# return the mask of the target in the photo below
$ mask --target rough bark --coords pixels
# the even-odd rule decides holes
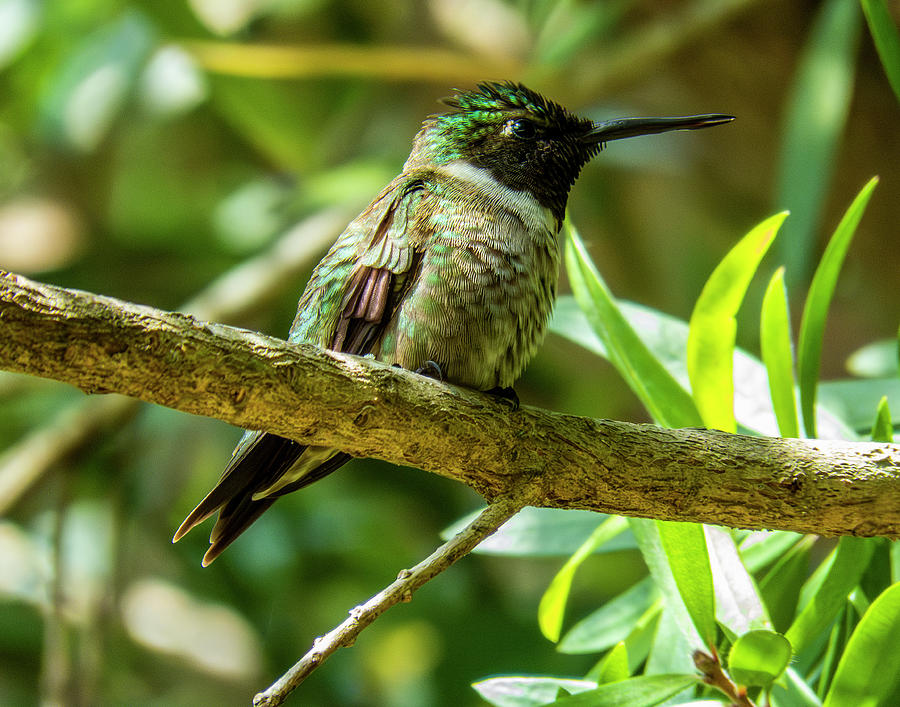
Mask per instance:
[[[517,411],[483,394],[443,384],[370,360],[289,343],[250,332],[104,297],[38,283],[4,272],[0,278],[0,368],[56,379],[93,393],[116,392],[190,413],[218,418],[242,427],[271,431],[303,442],[336,446],[353,454],[414,466],[466,483],[490,500],[529,483],[536,488],[534,505],[592,510],[663,519],[713,523],[746,528],[774,528],[831,535],[900,536],[900,445],[749,437],[702,429],[669,430],[650,425],[583,418],[524,407]]]
[[[264,250],[224,272],[178,309],[201,318],[233,323],[242,321],[286,289],[295,288],[304,275],[341,232],[356,209],[329,207],[316,212],[294,225]],[[83,451],[94,447],[97,439],[125,425],[140,407],[140,400],[114,395],[102,396],[86,396],[80,401],[63,408],[53,417],[34,429],[0,454],[0,516],[15,505],[40,478]]]

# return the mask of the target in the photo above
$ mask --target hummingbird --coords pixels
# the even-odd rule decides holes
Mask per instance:
[[[627,118],[597,122],[578,116],[520,83],[483,82],[474,90],[460,90],[442,102],[451,110],[425,119],[402,170],[349,225],[315,268],[300,299],[288,339],[351,354],[364,355],[451,383],[495,394],[517,409],[519,401],[512,387],[544,338],[556,295],[560,257],[558,243],[569,192],[584,165],[610,141],[660,132],[705,128],[731,122],[733,115],[710,114],[681,117]],[[218,483],[187,517],[174,535],[173,542],[218,511],[202,565],[208,565],[281,496],[316,482],[345,464],[352,457],[341,450],[299,443],[271,433],[247,431],[237,446]]]

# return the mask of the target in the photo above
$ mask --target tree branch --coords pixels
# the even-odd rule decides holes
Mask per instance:
[[[409,602],[415,591],[471,551],[483,540],[494,532],[527,504],[527,489],[523,489],[514,497],[499,500],[485,508],[478,517],[428,557],[411,569],[401,571],[394,582],[363,604],[351,610],[348,618],[333,630],[317,639],[310,650],[291,668],[265,691],[256,695],[253,701],[254,707],[271,707],[278,705],[316,669],[341,647],[353,645],[358,635],[388,609],[401,602]]]
[[[507,496],[534,480],[539,491],[531,505],[584,509],[671,520],[703,522],[750,528],[774,528],[825,535],[900,536],[900,446],[891,444],[759,438],[696,429],[668,430],[651,425],[582,418],[525,407],[515,412],[480,393],[440,383],[374,361],[282,341],[195,318],[38,283],[4,272],[0,278],[0,367],[71,383],[90,393],[117,392],[198,415],[215,417],[245,428],[267,430],[306,443],[338,447],[350,453],[418,467],[464,482],[489,499]]]
[[[349,209],[345,207],[331,207],[317,212],[293,226],[267,249],[227,271],[182,306],[181,310],[200,318],[228,322],[241,321],[252,311],[290,286],[295,286],[304,269],[332,243],[347,222]],[[139,410],[140,402],[135,399],[113,395],[104,397],[89,397],[64,409],[50,421],[32,431],[0,455],[0,515],[4,514],[29,488],[49,470],[57,467],[61,461],[77,455],[82,449],[91,448],[94,439],[121,427]]]

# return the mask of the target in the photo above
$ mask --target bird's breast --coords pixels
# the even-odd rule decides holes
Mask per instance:
[[[556,219],[529,194],[494,185],[476,184],[473,190],[469,181],[438,196],[422,230],[429,234],[422,244],[419,266],[381,342],[381,358],[414,370],[431,361],[438,363],[447,381],[483,390],[511,386],[535,352],[544,335],[555,297],[559,263]]]

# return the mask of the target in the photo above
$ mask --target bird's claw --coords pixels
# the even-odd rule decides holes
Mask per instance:
[[[435,362],[431,360],[427,360],[422,366],[415,370],[415,373],[421,375],[438,380],[438,381],[443,382],[444,378],[441,367]]]
[[[496,397],[499,401],[508,406],[514,411],[518,410],[520,406],[520,402],[517,394],[512,387],[498,387],[485,391],[490,395]]]

